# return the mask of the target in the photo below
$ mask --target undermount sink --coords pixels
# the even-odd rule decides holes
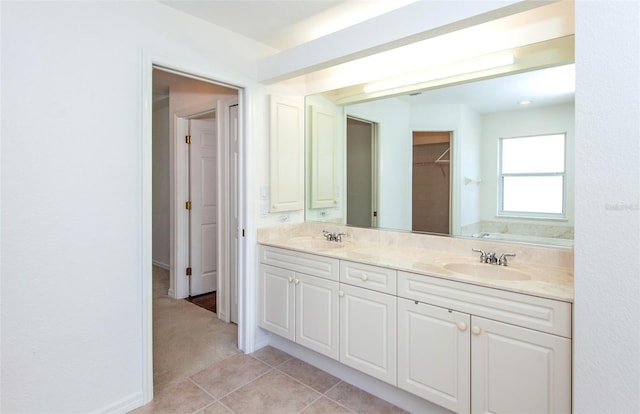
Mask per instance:
[[[334,242],[319,238],[297,237],[289,240],[292,246],[301,248],[307,250],[328,250],[332,249],[341,248],[344,246],[341,242]]]
[[[521,271],[502,266],[478,263],[474,264],[470,263],[452,263],[444,265],[444,268],[453,272],[457,273],[481,278],[497,280],[510,280],[514,281],[529,280],[531,279],[530,275]]]

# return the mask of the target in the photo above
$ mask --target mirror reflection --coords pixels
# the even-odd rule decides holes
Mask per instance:
[[[307,96],[307,187],[306,220],[342,224],[458,236],[571,246],[573,241],[574,65],[569,64],[363,102],[338,105],[331,99],[332,93]],[[531,166],[513,173],[501,168],[505,161],[501,143],[508,138],[526,138],[537,146],[538,153],[529,157]],[[559,208],[548,214],[531,203],[512,212],[508,207],[532,192],[543,195],[552,192]],[[561,172],[546,167],[548,158],[558,159],[557,148],[545,146],[549,136],[561,136],[564,153]],[[553,177],[553,191],[545,185],[551,182]],[[504,209],[505,191],[508,204]]]

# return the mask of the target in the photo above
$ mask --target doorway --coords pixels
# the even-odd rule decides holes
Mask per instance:
[[[377,208],[376,158],[376,126],[374,122],[347,116],[346,153],[346,224],[361,227],[377,227]]]
[[[412,231],[445,234],[451,234],[450,217],[451,171],[450,167],[451,153],[451,131],[413,131],[412,201]]]
[[[214,318],[224,325],[234,326],[236,347],[239,341],[240,328],[227,322],[239,323],[238,319],[230,316],[239,314],[237,308],[241,303],[237,297],[238,291],[229,287],[236,286],[243,251],[238,234],[242,217],[240,198],[242,182],[241,131],[238,120],[242,117],[242,90],[236,87],[154,65],[151,77],[153,104],[151,115],[151,180],[151,235],[150,252],[154,267],[162,269],[170,276],[164,295],[168,299],[181,299],[211,290],[217,293],[217,308]],[[195,210],[200,218],[189,217]],[[148,347],[145,352],[151,351],[152,347]]]

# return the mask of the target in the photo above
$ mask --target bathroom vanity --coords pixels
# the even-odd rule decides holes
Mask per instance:
[[[478,246],[477,241],[338,227],[346,235],[341,242],[325,240],[319,227],[333,226],[306,223],[272,230],[261,230],[259,237],[258,326],[373,377],[455,412],[511,412],[562,413],[571,411],[571,311],[573,296],[572,251],[497,243]],[[500,253],[517,253],[508,266],[481,263],[472,248],[495,249]]]

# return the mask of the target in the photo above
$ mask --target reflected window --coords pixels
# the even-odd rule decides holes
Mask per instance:
[[[500,142],[500,188],[499,215],[542,217],[564,217],[565,181],[565,134],[522,137],[502,138]]]

